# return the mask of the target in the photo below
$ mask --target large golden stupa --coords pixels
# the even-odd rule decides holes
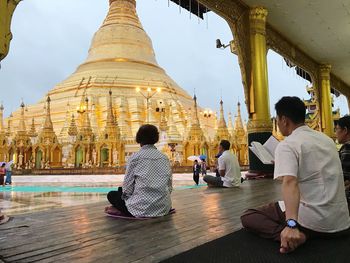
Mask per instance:
[[[75,72],[48,92],[51,99],[51,117],[55,131],[63,140],[61,132],[66,122],[67,110],[76,113],[81,108],[85,98],[89,99],[89,109],[92,128],[98,134],[104,127],[107,114],[107,100],[109,89],[113,92],[113,99],[117,110],[118,122],[123,137],[133,138],[138,128],[148,118],[150,123],[158,121],[160,116],[156,114],[155,109],[161,106],[169,108],[173,103],[173,110],[181,115],[193,105],[192,98],[169,77],[164,70],[157,63],[151,40],[144,30],[136,13],[136,0],[110,0],[110,6],[108,14],[99,30],[94,35],[87,59],[79,66]],[[46,97],[36,104],[27,107],[26,115],[29,120],[34,116],[36,128],[40,127],[45,116],[44,110]],[[150,97],[156,91],[161,89],[160,93],[149,99],[150,109],[147,112],[147,100],[143,95]],[[178,130],[183,133],[185,126],[185,122],[177,121]],[[19,122],[19,111],[13,115],[14,122]],[[137,87],[141,89],[139,93],[135,92]]]
[[[196,97],[193,98],[175,83],[157,63],[151,40],[144,30],[137,15],[135,0],[110,0],[109,12],[102,25],[94,35],[87,58],[72,75],[57,85],[37,104],[27,106],[22,102],[20,109],[12,114],[6,121],[8,126],[2,125],[3,107],[0,108],[0,140],[5,142],[0,151],[0,160],[14,160],[17,169],[48,169],[52,167],[112,167],[124,165],[130,155],[139,149],[134,138],[140,126],[146,123],[154,124],[159,128],[161,137],[157,147],[168,155],[173,164],[184,165],[192,165],[188,157],[194,155],[206,155],[209,162],[213,162],[221,138],[231,140],[233,151],[237,153],[242,164],[246,164],[248,158],[238,152],[247,152],[246,133],[242,127],[228,130],[224,119],[223,104],[221,100],[219,121],[213,114],[207,114],[198,107]],[[241,119],[240,112],[237,118]]]

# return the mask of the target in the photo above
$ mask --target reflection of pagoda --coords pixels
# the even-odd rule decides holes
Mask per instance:
[[[307,109],[306,112],[306,116],[305,121],[307,125],[311,128],[315,130],[320,130],[320,114],[319,109],[317,105],[317,101],[315,91],[313,87],[311,86],[307,86],[306,89],[310,96],[310,99],[306,100],[304,100],[305,105]],[[332,112],[333,116],[333,122],[337,121],[340,117],[340,109],[338,108]],[[332,107],[334,107],[333,100],[332,98]]]

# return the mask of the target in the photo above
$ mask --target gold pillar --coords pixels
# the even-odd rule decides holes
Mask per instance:
[[[268,81],[267,64],[267,60],[266,56],[267,52],[266,45],[266,18],[268,13],[266,9],[262,7],[255,7],[250,10],[249,22],[250,20],[250,36],[251,58],[252,69],[251,76],[251,84],[249,97],[250,97],[249,113],[248,131],[249,133],[264,132],[272,132],[272,126],[270,118],[269,101]]]
[[[319,67],[320,84],[320,99],[321,121],[321,126],[322,132],[331,137],[334,137],[334,127],[332,115],[332,101],[331,97],[330,76],[331,66],[328,64],[324,64]]]
[[[249,103],[248,107],[249,111],[249,120],[247,125],[248,133],[248,145],[253,141],[257,141],[263,144],[272,134],[272,123],[270,115],[269,102],[268,77],[267,66],[266,30],[266,20],[268,12],[264,7],[255,7],[250,9],[249,16],[249,27],[250,53],[251,69],[250,74],[249,99]],[[250,150],[249,155],[249,161],[250,169],[249,176],[254,176],[260,174],[260,173],[269,174],[273,171],[273,165],[264,165]]]

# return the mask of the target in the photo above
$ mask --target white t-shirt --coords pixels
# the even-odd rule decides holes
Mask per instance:
[[[228,187],[236,187],[240,186],[241,180],[241,176],[240,167],[236,156],[228,151],[229,150],[227,150],[223,152],[223,154],[219,157],[218,161],[219,171],[221,170],[225,170],[225,176],[220,178],[223,182],[223,186]]]
[[[275,163],[274,178],[286,176],[294,176],[298,178],[300,193],[300,200],[298,221],[302,226],[315,231],[329,233],[336,232],[347,229],[350,225],[350,221],[344,187],[341,164],[335,144],[331,139],[322,133],[313,130],[306,126],[301,126],[293,131],[291,135],[289,136],[277,146],[275,154]]]

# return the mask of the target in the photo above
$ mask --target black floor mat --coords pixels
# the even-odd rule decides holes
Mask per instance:
[[[228,262],[257,263],[272,263],[276,262],[289,263],[310,262],[321,263],[341,263],[350,262],[350,236],[334,239],[326,239],[310,240],[293,252],[289,254],[279,254],[279,243],[269,240],[263,239],[243,229],[185,252],[163,261],[164,263],[181,262],[189,262],[193,263],[198,262],[213,262],[224,263]]]

